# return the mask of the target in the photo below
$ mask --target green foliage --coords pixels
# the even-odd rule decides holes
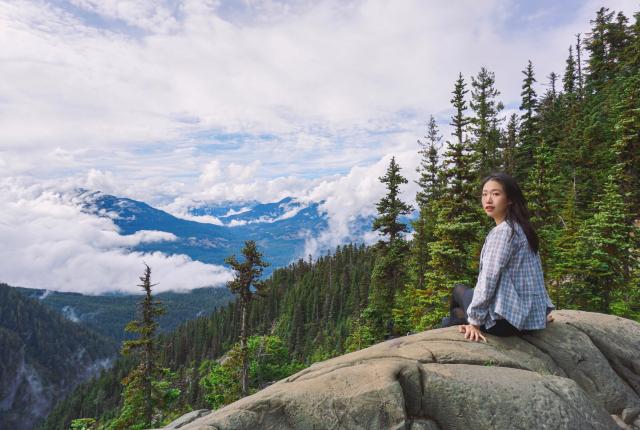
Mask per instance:
[[[378,215],[374,220],[372,226],[373,230],[381,233],[389,243],[393,243],[401,239],[400,234],[408,231],[406,224],[399,221],[399,217],[410,214],[412,210],[411,206],[403,202],[400,198],[400,185],[408,183],[406,178],[399,173],[401,169],[395,160],[393,156],[388,167],[385,175],[378,179],[386,186],[387,194],[376,204]]]
[[[165,378],[172,376],[168,370],[162,370],[158,368],[155,346],[156,341],[155,336],[158,325],[156,318],[164,313],[164,309],[152,295],[151,272],[150,267],[146,265],[144,275],[140,277],[140,286],[145,294],[139,306],[139,319],[131,321],[124,329],[138,334],[138,338],[123,342],[122,353],[126,356],[130,355],[136,357],[139,363],[123,380],[124,390],[122,396],[122,405],[118,417],[108,424],[109,430],[142,429],[154,426],[163,422],[163,408],[172,403],[179,394],[179,390],[173,389],[167,380],[157,380],[164,373]]]
[[[81,419],[76,419],[72,421],[69,430],[95,430],[96,420],[92,418],[79,418]]]
[[[504,105],[496,99],[501,94],[495,87],[495,74],[482,67],[477,76],[472,78],[472,87],[470,107],[476,115],[470,119],[473,150],[475,156],[474,165],[477,177],[483,177],[500,167],[500,156],[499,151],[500,131],[499,127],[502,119],[498,116]]]
[[[522,71],[524,78],[522,86],[520,110],[523,112],[520,117],[521,126],[519,138],[520,143],[517,147],[515,169],[511,172],[520,183],[523,183],[527,176],[527,174],[533,163],[533,153],[536,139],[538,118],[536,116],[538,103],[537,96],[534,86],[536,81],[532,63],[529,59],[526,69]]]
[[[367,307],[361,315],[364,327],[359,327],[366,336],[355,334],[359,342],[366,339],[378,341],[394,334],[392,313],[396,293],[401,289],[406,280],[406,258],[409,253],[409,245],[400,234],[408,230],[407,225],[400,221],[398,217],[412,213],[412,207],[400,200],[400,185],[408,183],[407,179],[400,174],[400,167],[393,156],[385,175],[378,179],[386,185],[387,193],[377,204],[378,217],[373,220],[372,229],[378,231],[385,237],[377,243],[376,259],[372,274]]]
[[[248,361],[247,340],[248,336],[247,325],[247,307],[255,295],[263,297],[266,295],[266,284],[259,280],[264,268],[269,265],[262,260],[262,255],[257,249],[255,241],[245,241],[245,247],[241,250],[244,260],[241,264],[233,254],[224,261],[231,266],[235,273],[234,278],[228,282],[227,287],[238,296],[241,310],[240,350],[242,365],[240,376],[242,394],[246,396],[249,390],[248,371]]]
[[[248,339],[249,387],[249,392],[255,392],[276,381],[297,372],[305,367],[301,362],[289,361],[289,351],[282,339],[276,336],[253,336]],[[200,381],[200,383],[204,390],[204,398],[212,409],[217,409],[242,397],[240,378],[242,370],[242,354],[240,344],[235,344],[229,352],[220,361],[206,361],[201,364],[201,370],[204,375]]]
[[[419,178],[416,182],[419,187],[416,197],[419,209],[418,219],[413,222],[414,235],[411,247],[412,264],[410,264],[410,273],[415,279],[420,289],[424,287],[425,281],[425,274],[430,257],[428,244],[434,240],[433,230],[434,230],[436,217],[434,209],[434,203],[441,196],[443,183],[440,171],[440,159],[438,154],[442,137],[439,133],[435,118],[431,115],[428,125],[427,135],[424,142],[419,140],[421,160],[418,168]]]

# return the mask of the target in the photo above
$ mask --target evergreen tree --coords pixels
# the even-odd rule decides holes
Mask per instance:
[[[576,36],[577,40],[576,41],[576,69],[577,91],[580,99],[583,95],[584,79],[582,71],[582,50],[581,35],[578,33]]]
[[[529,60],[527,67],[522,72],[525,77],[523,81],[521,94],[522,100],[520,108],[523,113],[520,118],[520,124],[519,145],[516,158],[517,162],[515,172],[515,178],[522,184],[527,177],[529,170],[533,164],[533,155],[537,137],[537,106],[538,104],[537,95],[533,85],[536,81],[531,61]]]
[[[227,286],[233,293],[237,295],[240,307],[241,318],[240,335],[240,351],[242,363],[241,382],[241,392],[243,396],[248,395],[248,365],[247,342],[248,337],[247,322],[247,310],[249,303],[257,296],[255,295],[264,297],[266,293],[265,283],[259,280],[265,267],[269,265],[262,260],[262,254],[258,251],[255,241],[250,240],[245,242],[245,245],[241,251],[244,258],[244,262],[239,262],[233,254],[224,261],[231,266],[235,273],[234,279],[228,282]]]
[[[577,90],[576,85],[577,78],[576,73],[576,63],[573,54],[573,48],[571,45],[569,48],[569,53],[568,57],[566,61],[566,65],[565,72],[563,78],[563,88],[565,94],[575,94],[576,90]]]
[[[400,216],[411,214],[412,207],[404,202],[400,199],[400,186],[409,182],[406,178],[400,174],[401,167],[396,163],[395,157],[392,157],[388,168],[385,175],[378,179],[386,186],[387,192],[385,196],[376,204],[378,215],[374,220],[372,225],[373,231],[378,231],[384,236],[388,245],[395,243],[402,239],[401,233],[404,233],[408,231],[407,225],[400,221]],[[384,238],[380,243],[385,243]]]
[[[434,232],[434,241],[429,244],[430,260],[426,281],[427,289],[418,293],[417,303],[423,310],[420,328],[433,327],[446,313],[446,301],[453,285],[460,282],[471,285],[475,274],[471,261],[478,255],[478,235],[481,229],[480,221],[481,217],[477,193],[474,192],[476,181],[471,169],[473,158],[469,141],[465,135],[465,129],[470,120],[466,117],[465,85],[464,80],[460,74],[454,86],[452,102],[454,109],[452,121],[454,141],[447,141],[447,149],[443,166],[443,178],[446,184],[440,197],[435,204],[436,220]]]
[[[141,429],[155,426],[153,414],[158,401],[153,399],[154,382],[160,373],[156,362],[155,337],[158,327],[157,318],[166,311],[159,302],[152,297],[152,287],[156,285],[151,283],[151,268],[146,264],[144,274],[140,279],[142,283],[138,285],[146,292],[139,306],[139,319],[131,321],[124,330],[140,335],[137,339],[123,341],[122,354],[127,355],[135,355],[139,360],[139,365],[122,381],[125,388],[123,394],[123,405],[119,417],[111,424],[110,428],[115,430],[126,429]]]
[[[616,122],[613,128],[616,136],[616,141],[613,146],[618,154],[615,160],[621,164],[620,183],[623,194],[629,196],[628,203],[631,216],[630,222],[640,214],[640,73],[634,73],[619,81],[617,94],[618,102],[614,107],[614,114]],[[637,53],[635,58],[631,57],[631,61],[637,61]],[[640,49],[640,41],[635,43]],[[640,33],[635,37],[640,40]],[[640,20],[640,14],[637,14],[638,20]],[[636,65],[636,72],[640,72]]]
[[[558,215],[561,224],[559,230],[552,240],[551,247],[553,251],[550,263],[545,270],[545,277],[550,286],[550,295],[557,309],[570,308],[575,307],[574,294],[574,288],[580,275],[580,270],[576,264],[578,260],[577,251],[577,240],[580,221],[577,214],[575,205],[576,191],[575,184],[571,183],[565,191],[566,199]]]
[[[631,306],[638,307],[638,303],[632,304],[627,301],[625,290],[629,286],[630,276],[629,268],[632,267],[631,252],[633,245],[633,226],[627,222],[629,218],[628,207],[625,203],[625,196],[620,191],[619,178],[622,173],[621,166],[617,165],[613,169],[605,186],[603,196],[596,204],[596,212],[586,222],[580,232],[578,256],[580,263],[582,277],[580,296],[582,309],[607,313],[620,313],[624,316],[630,316],[628,311]],[[639,230],[635,229],[636,238]]]
[[[613,67],[611,55],[612,51],[608,39],[608,34],[613,20],[614,12],[609,12],[608,8],[602,7],[597,11],[596,18],[591,21],[593,28],[586,41],[586,48],[589,52],[588,69],[589,73],[587,82],[588,90],[592,93],[602,87],[610,78],[612,73]]]
[[[428,251],[428,243],[433,241],[433,229],[435,225],[435,215],[433,209],[434,203],[439,197],[442,185],[439,170],[439,152],[442,138],[439,133],[435,118],[431,116],[427,126],[427,132],[424,142],[419,140],[421,161],[419,166],[416,170],[419,174],[419,178],[416,182],[419,187],[416,198],[419,208],[419,215],[417,220],[413,222],[414,234],[412,251],[415,262],[417,283],[420,290],[424,287],[424,279],[427,263],[429,258]]]
[[[511,175],[515,175],[516,161],[516,156],[518,133],[519,126],[517,114],[513,113],[509,118],[505,131],[502,137],[502,169]]]
[[[372,227],[383,235],[383,239],[378,242],[377,247],[376,259],[372,274],[368,305],[363,314],[366,325],[375,340],[379,340],[392,334],[393,330],[392,310],[394,306],[396,293],[401,289],[405,282],[405,260],[408,253],[408,245],[402,234],[408,231],[406,224],[400,221],[400,217],[411,213],[412,207],[400,199],[400,186],[408,182],[406,178],[400,174],[401,169],[393,156],[385,175],[379,178],[382,183],[386,185],[387,192],[376,205],[378,216],[374,219]]]
[[[476,177],[481,178],[500,167],[500,155],[498,151],[500,143],[500,132],[499,125],[501,120],[498,116],[503,107],[502,103],[496,99],[500,93],[495,87],[495,74],[482,67],[476,78],[472,76],[472,86],[470,107],[476,115],[470,120],[473,150],[477,158],[475,162]]]
[[[439,164],[439,157],[438,153],[441,147],[441,143],[442,137],[439,132],[435,118],[431,114],[427,127],[427,133],[424,141],[417,140],[421,149],[418,152],[421,157],[420,164],[416,170],[419,174],[419,178],[416,182],[419,187],[416,198],[419,207],[426,207],[432,201],[438,197],[440,191]]]

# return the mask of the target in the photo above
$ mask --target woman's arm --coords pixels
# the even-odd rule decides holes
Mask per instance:
[[[483,256],[482,267],[474,292],[472,302],[467,311],[469,323],[475,325],[481,325],[485,322],[502,272],[515,252],[516,246],[513,239],[511,228],[498,228],[488,237],[485,246],[485,251]]]

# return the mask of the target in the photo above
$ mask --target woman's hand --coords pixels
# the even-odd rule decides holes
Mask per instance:
[[[554,317],[551,314],[551,313],[547,315],[547,322],[552,322],[554,321]]]
[[[481,338],[485,343],[487,340],[482,334],[480,330],[479,326],[469,324],[467,325],[459,325],[459,332],[464,334],[465,338],[472,341],[480,341]]]

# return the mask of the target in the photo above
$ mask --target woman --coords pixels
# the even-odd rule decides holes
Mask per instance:
[[[499,336],[521,335],[532,330],[544,329],[547,323],[554,320],[549,314],[555,308],[545,290],[542,268],[538,250],[539,243],[537,234],[530,222],[526,201],[516,181],[510,176],[504,173],[496,173],[485,178],[482,183],[482,205],[486,213],[495,220],[496,225],[486,237],[480,257],[480,271],[475,289],[470,289],[460,284],[454,287],[451,303],[451,316],[443,320],[443,326],[459,325],[459,331],[468,339],[473,341],[486,340],[483,332]]]

